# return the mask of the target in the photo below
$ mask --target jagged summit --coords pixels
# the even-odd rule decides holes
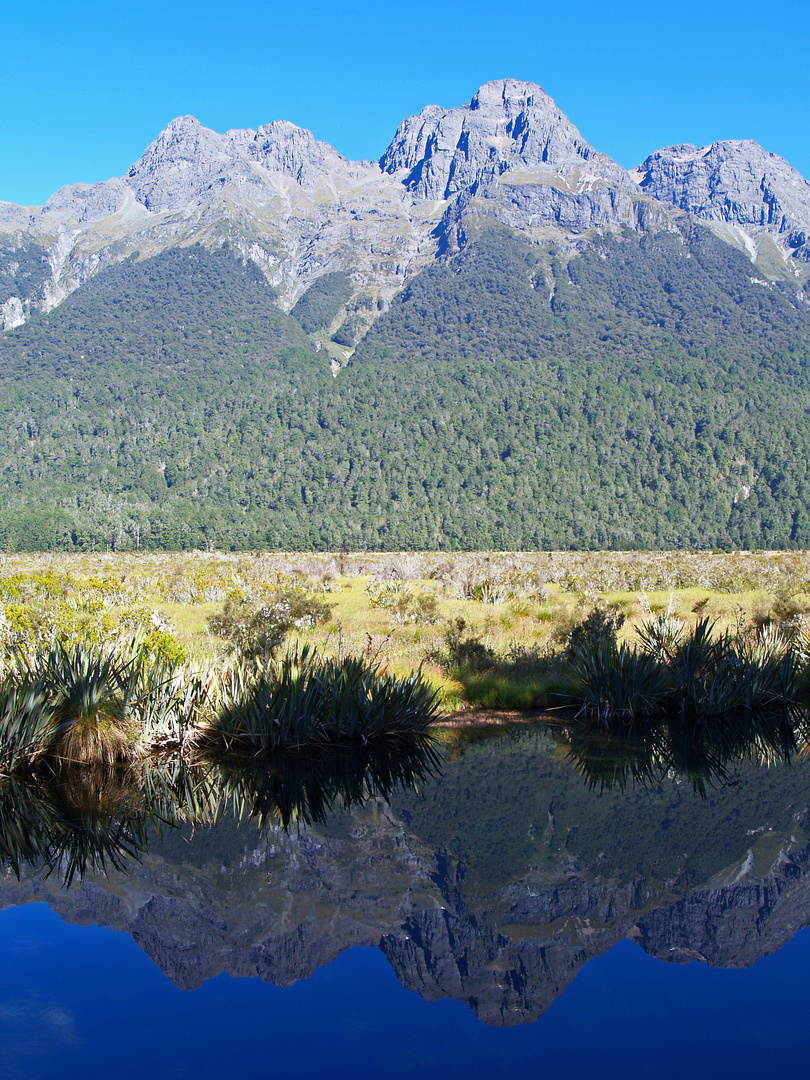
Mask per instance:
[[[226,240],[261,266],[289,310],[313,279],[335,270],[349,274],[358,295],[374,297],[374,311],[382,310],[405,282],[438,254],[463,244],[467,217],[489,218],[538,240],[573,250],[595,229],[672,230],[681,228],[685,213],[693,214],[748,253],[766,275],[807,274],[804,263],[810,263],[810,186],[789,164],[750,141],[727,141],[700,148],[685,144],[657,151],[631,174],[589,144],[543,88],[535,83],[506,78],[485,83],[466,104],[447,109],[434,104],[403,120],[378,162],[353,162],[307,130],[285,120],[219,134],[189,115],[174,118],[121,178],[60,188],[41,209],[0,204],[0,276],[15,277],[16,249],[32,242],[42,247],[43,270],[24,284],[0,288],[0,326],[18,326],[33,311],[50,310],[103,266],[137,251],[143,257],[197,241],[212,248]]]
[[[396,177],[416,198],[445,200],[488,177],[496,177],[516,167],[556,166],[599,159],[614,166],[614,182],[624,182],[623,170],[589,146],[544,90],[536,84],[506,78],[484,84],[467,104],[447,110],[432,104],[402,123],[378,164],[383,173]],[[311,132],[281,119],[253,129],[231,129],[223,135],[205,127],[192,115],[173,119],[123,178],[143,205],[153,212],[177,208],[185,201],[193,200],[217,183],[251,179],[255,165],[269,173],[287,176],[305,188],[315,187],[327,173],[348,182],[367,170],[365,163],[352,163],[327,143],[317,141]]]
[[[645,193],[708,221],[725,222],[756,234],[769,233],[798,260],[810,262],[810,184],[786,160],[764,149],[754,140],[723,140],[699,148],[687,143],[671,146],[653,153],[631,174]]]
[[[357,167],[328,144],[315,139],[311,132],[282,119],[253,129],[231,129],[223,135],[205,127],[193,116],[183,116],[172,120],[129,171],[124,180],[134,190],[137,200],[154,212],[178,209],[212,190],[235,182],[259,188],[268,182],[268,176],[286,176],[307,189],[315,188],[325,177],[340,173],[347,182],[357,173]]]
[[[392,142],[380,159],[380,167],[388,174],[402,174],[402,182],[413,194],[426,199],[445,199],[487,177],[496,177],[516,167],[556,166],[587,162],[594,159],[615,167],[617,180],[622,181],[623,170],[593,149],[545,91],[534,83],[504,79],[486,83],[467,104],[448,110],[430,104],[417,115],[409,117],[399,126]]]

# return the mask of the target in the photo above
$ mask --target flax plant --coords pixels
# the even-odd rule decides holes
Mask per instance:
[[[132,661],[126,662],[116,648],[100,654],[81,644],[66,646],[57,643],[45,657],[38,659],[29,670],[31,676],[43,684],[50,708],[50,734],[45,750],[48,755],[66,762],[108,765],[134,758],[137,732],[130,707],[137,671]]]
[[[322,661],[313,649],[290,649],[282,658],[267,660],[253,678],[240,678],[214,718],[204,724],[195,737],[197,746],[253,753],[269,753],[350,741],[364,742],[380,738],[425,737],[437,713],[436,695],[418,673],[400,679],[353,656]]]
[[[16,684],[7,678],[0,686],[0,779],[31,767],[36,759],[43,753],[50,732],[52,715],[42,681],[33,682],[23,681]]]

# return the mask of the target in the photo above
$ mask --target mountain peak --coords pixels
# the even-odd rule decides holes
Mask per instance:
[[[135,192],[136,198],[151,211],[180,210],[204,197],[206,192],[222,189],[234,181],[254,187],[261,186],[256,167],[267,173],[290,177],[305,187],[314,187],[329,173],[351,171],[352,165],[328,144],[316,140],[310,131],[285,120],[276,120],[257,129],[231,129],[223,135],[205,127],[194,116],[181,116],[172,120],[129,171],[126,181]]]
[[[475,110],[491,106],[501,106],[505,108],[516,105],[520,107],[530,107],[541,101],[549,102],[554,108],[554,102],[539,85],[531,82],[507,78],[487,82],[480,87],[469,103],[470,109]]]
[[[687,144],[679,144],[661,149],[650,155],[632,174],[642,191],[705,220],[723,222],[751,230],[773,233],[784,248],[801,261],[810,262],[810,184],[786,160],[766,150],[754,140],[721,140],[700,148]]]
[[[200,131],[203,127],[200,121],[192,115],[188,114],[173,118],[166,126],[161,134],[163,136],[170,135],[183,134]]]
[[[582,138],[579,132],[538,84],[511,79],[501,79],[484,84],[467,104],[448,110],[432,105],[403,121],[379,163],[386,173],[408,173],[402,181],[416,197],[445,200],[463,188],[470,188],[492,179],[517,166],[530,168],[592,158],[597,153]]]
[[[766,275],[797,274],[803,282],[810,271],[810,186],[789,164],[751,140],[729,140],[699,147],[687,142],[657,150],[631,176],[612,159],[592,148],[541,85],[512,77],[486,81],[466,103],[449,109],[433,103],[403,121],[379,162],[352,162],[304,128],[284,119],[218,134],[191,114],[172,119],[122,178],[60,188],[41,209],[0,205],[0,238],[9,237],[9,256],[0,251],[0,274],[21,242],[36,241],[47,251],[47,284],[34,296],[21,287],[11,298],[33,310],[52,308],[102,266],[134,251],[151,252],[196,241],[212,247],[224,237],[261,265],[286,305],[291,306],[318,275],[338,271],[349,273],[359,293],[375,295],[382,306],[438,252],[452,251],[466,243],[465,219],[490,219],[540,241],[554,235],[570,246],[593,231],[626,228],[639,231],[678,229],[685,210],[706,221],[722,238],[744,248]]]

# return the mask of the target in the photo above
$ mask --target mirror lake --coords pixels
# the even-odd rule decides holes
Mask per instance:
[[[258,817],[256,781],[226,787],[223,777],[171,774],[176,799],[200,798],[210,814],[171,814],[164,789],[137,803],[126,785],[34,795],[63,830],[48,859],[20,828],[41,829],[20,806],[1,823],[6,868],[0,893],[0,1036],[6,1077],[222,1076],[246,1066],[266,1076],[355,1076],[363,1069],[385,1076],[584,1075],[730,1075],[743,1069],[797,1066],[804,1058],[799,1032],[810,982],[808,855],[810,851],[810,766],[801,759],[766,765],[742,757],[703,777],[667,769],[604,768],[596,747],[579,748],[553,728],[540,726],[448,736],[438,761],[411,788],[405,781],[361,797],[333,787],[323,807],[309,793],[286,820],[265,801]]]

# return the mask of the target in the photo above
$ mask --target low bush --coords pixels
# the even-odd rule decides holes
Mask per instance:
[[[310,628],[325,622],[331,613],[331,606],[313,595],[294,589],[283,589],[272,593],[260,603],[244,601],[226,600],[222,612],[208,618],[207,625],[215,633],[226,641],[230,650],[241,657],[269,657],[276,653],[292,629]]]
[[[422,625],[433,625],[439,620],[439,607],[438,600],[434,594],[426,592],[414,592],[411,586],[401,579],[395,577],[377,581],[373,581],[368,584],[365,591],[371,609],[383,609],[389,611],[393,622],[399,625],[411,624]]]
[[[444,635],[446,654],[442,657],[443,665],[448,672],[457,671],[465,666],[478,670],[491,665],[495,660],[494,652],[481,641],[480,635],[470,630],[464,618],[459,616],[446,624]]]
[[[562,624],[552,636],[562,646],[569,659],[575,659],[582,650],[598,646],[603,642],[616,640],[616,635],[625,622],[625,615],[619,608],[596,605],[584,619],[568,625]]]

